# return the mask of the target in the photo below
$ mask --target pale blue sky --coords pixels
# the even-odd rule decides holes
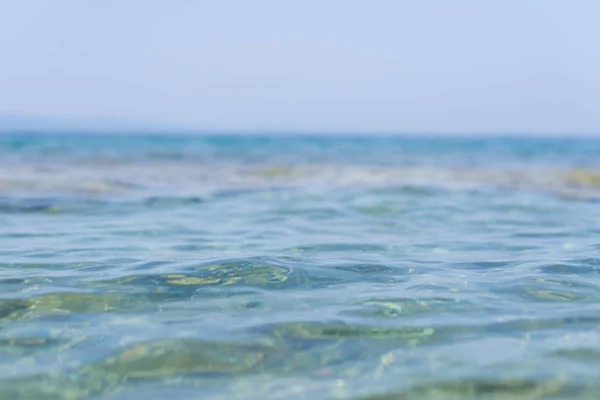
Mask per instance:
[[[471,0],[358,1],[348,0],[252,0],[170,1],[134,0],[0,0],[0,114],[32,115],[66,118],[104,116],[195,128],[227,130],[347,131],[364,132],[600,133],[600,0],[511,0],[493,1]]]

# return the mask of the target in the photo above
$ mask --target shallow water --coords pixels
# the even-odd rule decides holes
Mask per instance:
[[[0,370],[0,399],[162,399],[166,397],[220,399],[479,399],[598,398],[600,384],[600,139],[438,139],[434,138],[230,137],[14,135],[0,137]]]

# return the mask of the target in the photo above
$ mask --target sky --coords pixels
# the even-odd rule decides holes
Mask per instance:
[[[70,0],[0,0],[0,116],[31,116],[47,118],[92,120],[103,118],[198,130],[399,133],[503,133],[600,134],[600,54],[598,50],[600,2],[596,0],[512,0],[492,1],[470,0],[361,0],[235,0],[114,0],[92,1]]]

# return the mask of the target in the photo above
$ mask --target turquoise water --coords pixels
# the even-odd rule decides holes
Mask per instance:
[[[589,139],[256,137],[221,137],[38,135],[0,136],[0,380],[0,399],[198,399],[598,399],[600,388],[600,140]]]

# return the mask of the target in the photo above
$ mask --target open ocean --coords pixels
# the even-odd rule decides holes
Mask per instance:
[[[600,399],[600,139],[342,137],[41,135],[17,134],[0,137],[0,399],[372,399]]]

